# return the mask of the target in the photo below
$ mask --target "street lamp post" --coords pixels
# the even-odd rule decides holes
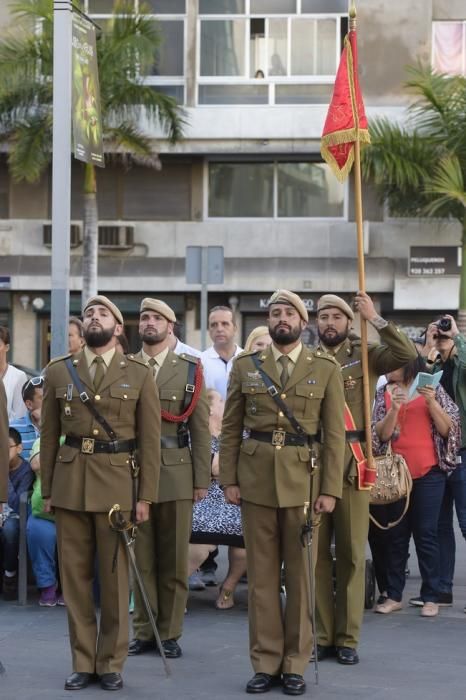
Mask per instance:
[[[51,281],[51,358],[66,354],[68,349],[69,286],[70,270],[70,211],[71,189],[71,108],[72,84],[72,0],[54,0],[53,76],[53,147],[52,170],[52,258]]]

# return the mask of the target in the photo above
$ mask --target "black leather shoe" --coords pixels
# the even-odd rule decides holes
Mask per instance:
[[[298,674],[293,674],[283,673],[283,682],[282,693],[290,695],[299,695],[304,694],[306,688],[306,684],[302,676]]]
[[[347,665],[354,665],[359,663],[359,657],[356,649],[343,646],[341,647],[337,647],[337,660],[340,664]]]
[[[178,643],[175,639],[162,640],[162,646],[164,650],[166,658],[178,658],[182,656],[182,650]]]
[[[154,650],[155,646],[155,641],[153,640],[148,641],[144,640],[140,640],[135,638],[129,643],[128,652],[128,656],[143,654]]]
[[[336,650],[335,646],[324,646],[317,644],[317,659],[319,662],[324,660],[328,658],[334,658],[336,655]],[[314,661],[314,650],[313,648],[310,661]]]
[[[98,679],[97,675],[93,673],[79,672],[74,672],[66,679],[64,689],[67,690],[80,690],[86,688],[89,684],[97,681]]]
[[[246,688],[246,693],[261,693],[268,692],[271,688],[280,684],[281,682],[281,676],[275,676],[265,673],[256,673],[252,679],[247,683]]]
[[[120,673],[113,672],[111,673],[106,673],[101,675],[100,680],[100,684],[102,689],[112,691],[121,689],[123,686],[123,681]]]

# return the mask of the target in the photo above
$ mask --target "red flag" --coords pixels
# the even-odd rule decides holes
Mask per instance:
[[[354,161],[354,146],[356,139],[365,144],[370,143],[367,120],[358,78],[357,45],[356,32],[352,29],[345,38],[344,45],[336,77],[333,93],[323,131],[321,141],[321,155],[331,168],[340,182],[344,181],[349,174]]]

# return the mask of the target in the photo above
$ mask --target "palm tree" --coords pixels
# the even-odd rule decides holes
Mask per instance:
[[[387,119],[374,120],[370,125],[371,145],[363,153],[362,165],[364,178],[377,186],[382,201],[386,202],[391,213],[396,216],[413,216],[457,220],[461,226],[462,265],[460,279],[458,324],[461,331],[466,331],[466,98],[466,79],[461,76],[448,76],[434,72],[430,67],[420,65],[408,69],[410,77],[406,85],[415,98],[409,109],[409,117],[406,126],[389,123]]]
[[[129,164],[135,162],[160,169],[155,143],[140,127],[142,118],[158,123],[173,144],[181,138],[185,122],[183,112],[173,99],[158,92],[152,87],[144,83],[144,77],[156,63],[160,42],[156,24],[142,14],[136,14],[131,4],[123,2],[115,5],[112,18],[97,42],[104,148],[111,157]],[[14,181],[37,182],[51,163],[52,124],[53,8],[53,0],[17,0],[11,4],[11,12],[18,20],[19,31],[11,31],[0,42],[0,141],[7,144],[9,168]],[[83,228],[83,300],[97,292],[98,231],[97,186],[95,167],[91,164],[85,164],[83,186],[84,195]]]

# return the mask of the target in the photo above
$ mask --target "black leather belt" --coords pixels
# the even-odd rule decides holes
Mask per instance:
[[[317,435],[302,436],[281,430],[275,430],[272,432],[261,432],[252,430],[249,434],[249,438],[263,442],[272,444],[274,446],[307,446],[319,438]]]
[[[345,431],[345,434],[346,442],[353,443],[366,441],[366,435],[364,430],[353,430],[349,431]]]
[[[176,436],[161,436],[161,445],[162,449],[172,449],[188,447],[189,445],[189,438],[187,434]]]
[[[83,454],[106,453],[117,453],[132,452],[136,447],[136,439],[125,440],[103,441],[87,437],[83,437],[65,436],[65,444],[72,447],[78,448]]]

